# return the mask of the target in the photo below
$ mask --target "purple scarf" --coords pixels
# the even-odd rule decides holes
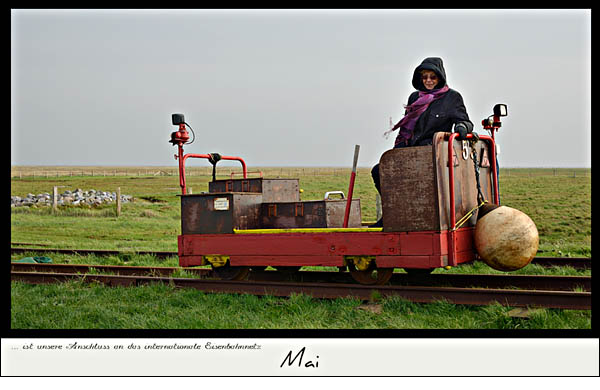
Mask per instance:
[[[401,143],[406,143],[412,136],[416,122],[424,111],[429,107],[430,103],[442,97],[450,88],[446,85],[439,89],[431,91],[418,91],[419,96],[416,101],[409,105],[405,106],[406,112],[404,117],[391,129],[384,134],[386,136],[397,129],[401,128],[395,142],[395,146]]]

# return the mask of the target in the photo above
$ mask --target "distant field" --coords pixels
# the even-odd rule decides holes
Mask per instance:
[[[87,176],[143,176],[178,175],[177,167],[174,163],[172,166],[142,166],[138,167],[124,166],[11,166],[11,178],[36,177]],[[248,167],[248,171],[257,176],[260,171],[264,176],[274,177],[279,176],[284,177],[313,176],[327,175],[350,174],[351,169],[342,167]],[[591,168],[502,168],[502,173],[507,175],[528,176],[591,176]],[[218,164],[218,173],[228,175],[234,172],[234,177],[239,177],[242,171],[239,165],[234,162],[225,161]],[[207,164],[198,166],[186,166],[186,173],[193,176],[212,175],[212,166]],[[367,175],[370,171],[371,167],[358,167],[358,171]]]
[[[507,317],[508,308],[499,306],[479,307],[457,306],[443,302],[436,304],[416,304],[397,299],[381,300],[382,314],[361,310],[359,301],[348,299],[321,301],[302,296],[289,299],[234,296],[177,290],[168,286],[112,289],[108,287],[73,283],[57,286],[33,286],[11,283],[11,328],[214,328],[398,328],[475,329],[480,328],[507,329],[590,329],[591,311],[536,310],[530,320]],[[35,243],[57,248],[177,251],[177,235],[181,232],[178,175],[169,175],[171,167],[78,167],[88,169],[84,175],[68,174],[75,167],[11,167],[11,195],[24,196],[28,193],[52,192],[52,186],[61,186],[59,190],[80,188],[113,191],[120,187],[121,193],[134,196],[135,202],[123,204],[121,216],[117,218],[112,204],[95,207],[62,207],[54,216],[49,207],[11,208],[11,242]],[[539,256],[591,257],[591,169],[500,169],[500,191],[502,204],[516,208],[528,214],[536,224],[540,234]],[[303,200],[322,199],[325,192],[336,190],[348,191],[350,168],[249,168],[249,172],[262,171],[265,177],[295,177],[300,179]],[[353,196],[361,199],[362,220],[375,221],[375,191],[368,168],[359,168]],[[177,265],[176,257],[166,261],[140,256],[93,258],[52,255],[55,262],[78,262],[141,265]],[[188,186],[196,193],[208,190],[211,168],[200,167],[188,169]],[[450,271],[438,270],[434,272],[498,272],[480,265],[454,268]],[[518,273],[542,273],[565,272],[541,269],[530,265]],[[230,177],[231,170],[239,172],[239,167],[218,169],[219,178]],[[56,172],[35,177],[25,172]],[[109,175],[109,169],[123,174]]]
[[[52,192],[52,186],[59,185],[59,191],[78,188],[114,191],[120,186],[122,194],[134,195],[137,201],[124,207],[122,216],[119,220],[111,218],[112,205],[84,211],[79,208],[64,208],[58,216],[49,218],[45,209],[13,210],[12,237],[18,241],[51,243],[57,247],[124,248],[143,250],[176,250],[175,236],[179,231],[179,181],[173,167],[118,167],[63,167],[12,167],[12,172],[21,172],[23,176],[11,178],[11,195],[24,196],[28,193]],[[532,217],[540,233],[540,252],[550,256],[591,256],[591,169],[513,168],[501,169],[500,178],[501,200],[502,204],[520,209]],[[261,172],[266,177],[292,177],[300,179],[303,200],[323,199],[324,192],[338,190],[348,192],[350,168],[298,168],[248,167],[249,172]],[[376,218],[376,192],[370,174],[370,168],[358,168],[353,197],[361,199],[362,220],[373,222]],[[211,173],[211,167],[193,167],[186,170],[188,187],[195,193],[207,191]],[[242,172],[237,165],[218,169],[218,178],[231,177],[230,172]],[[86,176],[62,175],[68,172],[82,172],[74,168],[86,168]],[[50,231],[62,225],[59,234],[39,234],[43,231]],[[73,218],[83,216],[102,217],[101,223],[93,218]],[[55,175],[40,175],[39,172],[55,172]],[[88,234],[92,225],[97,234]],[[259,173],[250,173],[250,177],[258,177]],[[36,177],[30,174],[38,171]],[[149,231],[151,225],[157,228]],[[122,227],[127,220],[127,228]],[[170,169],[175,173],[169,176]]]

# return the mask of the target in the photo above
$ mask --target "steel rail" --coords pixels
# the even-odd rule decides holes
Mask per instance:
[[[20,272],[73,273],[78,273],[101,272],[121,275],[140,276],[168,276],[178,271],[183,271],[192,273],[199,276],[209,276],[212,270],[205,268],[192,268],[170,267],[144,266],[99,265],[87,264],[73,264],[51,263],[25,263],[11,262],[11,272]]]
[[[16,247],[11,247],[11,253],[50,253],[73,254],[86,255],[109,256],[142,255],[150,255],[159,258],[165,258],[173,256],[177,256],[177,252],[167,251],[127,251],[109,250],[87,249],[62,249],[44,248]]]
[[[42,248],[20,247],[11,247],[11,253],[38,253],[51,252],[65,254],[95,255],[102,256],[106,256],[115,255],[115,256],[136,254],[141,255],[150,255],[159,258],[164,258],[178,255],[177,252],[167,251],[128,251],[106,250],[80,249],[62,249]],[[577,258],[540,257],[539,257],[535,257],[530,264],[537,264],[545,267],[562,266],[568,266],[579,270],[591,269],[591,258],[585,258],[581,257]],[[43,246],[48,244],[41,244],[27,243],[29,245],[34,245]],[[11,245],[20,245],[25,243],[11,243]]]
[[[571,267],[575,269],[591,269],[591,258],[568,258],[546,257],[535,257],[530,264],[536,264],[540,265],[544,267],[550,267],[557,266],[562,267],[567,266]]]
[[[414,275],[403,273],[394,273],[389,281],[389,285],[422,286],[433,286],[493,288],[501,289],[506,288],[514,288],[538,290],[571,291],[578,289],[585,291],[591,291],[591,276],[534,275],[475,274],[446,274]],[[355,283],[348,272],[326,272],[304,271],[287,276],[287,281],[308,282],[322,282]],[[248,277],[252,280],[263,280],[281,281],[283,277],[278,272],[263,272],[254,276],[251,272]]]
[[[538,307],[580,310],[591,310],[591,292],[494,289],[409,286],[374,286],[322,283],[274,282],[229,281],[206,279],[113,275],[103,275],[60,273],[11,272],[11,280],[38,284],[62,282],[70,280],[77,280],[83,282],[99,282],[113,287],[122,286],[137,286],[155,283],[164,283],[183,288],[191,288],[208,292],[281,296],[289,296],[293,294],[304,294],[317,298],[330,299],[344,297],[352,297],[370,301],[375,293],[383,297],[397,296],[417,303],[427,303],[443,300],[456,304],[477,305],[488,305],[496,302],[502,305],[520,307]]]
[[[389,284],[394,285],[470,287],[493,288],[518,288],[527,289],[572,291],[579,288],[585,291],[591,291],[591,276],[524,275],[484,274],[446,274],[414,275],[402,273],[392,274]],[[120,275],[161,276],[169,276],[178,271],[184,271],[200,277],[214,277],[210,268],[159,267],[76,264],[32,263],[21,263],[11,262],[11,271],[18,272],[40,272],[79,273],[100,272]],[[287,281],[315,283],[319,282],[340,283],[355,283],[348,272],[308,271],[303,271],[291,274],[273,271],[252,271],[247,278],[253,281]]]

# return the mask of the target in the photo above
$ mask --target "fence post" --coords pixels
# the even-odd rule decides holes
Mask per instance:
[[[57,213],[58,210],[57,207],[58,193],[57,186],[53,186],[53,213]]]
[[[116,211],[117,217],[119,217],[121,213],[121,192],[120,187],[117,188],[116,207]]]

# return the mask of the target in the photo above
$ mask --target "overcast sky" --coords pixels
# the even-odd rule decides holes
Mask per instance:
[[[386,140],[383,136],[392,116],[394,123],[401,119],[410,92],[413,69],[427,56],[443,57],[449,87],[461,92],[475,130],[487,135],[480,125],[495,103],[507,103],[509,113],[496,137],[501,148],[500,165],[507,167],[591,167],[591,10],[108,10],[11,10],[11,165],[138,165],[175,166],[175,148],[168,142],[172,131],[171,113],[182,113],[195,132],[196,141],[184,149],[191,153],[216,153],[243,157],[249,166],[351,166],[355,143],[361,146],[358,166],[369,167],[377,163],[382,153],[393,146],[395,135]],[[206,160],[187,160],[187,165],[211,166]]]

